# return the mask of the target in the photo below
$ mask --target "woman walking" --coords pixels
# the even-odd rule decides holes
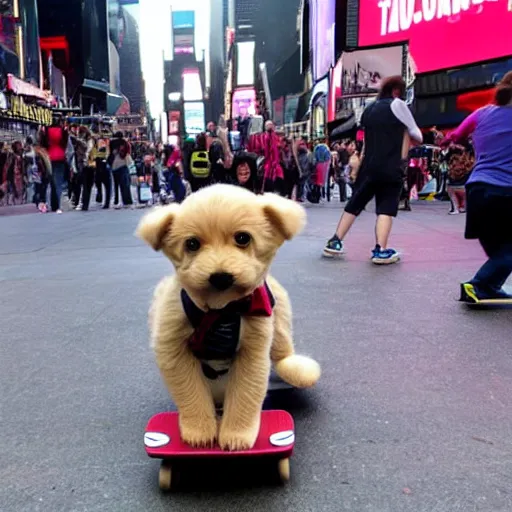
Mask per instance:
[[[471,280],[461,285],[461,301],[471,303],[492,299],[512,299],[503,286],[512,272],[512,185],[512,84],[502,82],[496,89],[495,105],[489,105],[474,112],[452,133],[443,141],[443,145],[453,142],[459,143],[471,136],[476,156],[476,163],[466,186],[467,196],[467,211],[465,237],[469,239],[478,239],[488,257],[487,261]]]

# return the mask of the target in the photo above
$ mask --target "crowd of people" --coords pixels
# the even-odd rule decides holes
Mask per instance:
[[[229,143],[227,130],[209,123],[207,132],[185,139],[181,147],[147,142],[131,141],[120,132],[111,133],[101,126],[67,125],[64,120],[57,119],[52,126],[39,129],[38,135],[2,147],[0,153],[0,205],[15,205],[33,202],[41,213],[52,212],[59,214],[63,212],[63,195],[72,210],[88,211],[95,189],[95,201],[103,208],[129,208],[173,201],[180,202],[190,193],[213,183],[228,183],[244,187],[256,193],[274,192],[295,200],[317,203],[325,199],[330,201],[332,187],[339,186],[341,201],[345,200],[356,180],[359,163],[359,149],[355,142],[345,141],[328,147],[325,141],[311,142],[304,138],[290,139],[275,131],[273,123],[268,121],[265,126],[265,132],[251,138],[244,149],[233,152]]]

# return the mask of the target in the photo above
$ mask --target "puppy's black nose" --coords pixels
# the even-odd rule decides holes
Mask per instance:
[[[235,280],[233,275],[229,273],[215,273],[210,275],[209,281],[211,285],[215,288],[220,291],[224,291],[228,289],[233,285]]]

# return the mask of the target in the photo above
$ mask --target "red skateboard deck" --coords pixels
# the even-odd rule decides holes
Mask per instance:
[[[284,483],[289,480],[289,459],[293,452],[295,438],[293,418],[288,412],[280,410],[262,411],[260,429],[255,445],[252,449],[240,451],[224,451],[217,445],[210,448],[195,448],[183,442],[180,435],[178,412],[168,412],[160,413],[152,417],[148,423],[144,437],[144,442],[147,453],[150,457],[163,459],[158,481],[162,490],[169,490],[171,486],[171,461],[179,459],[233,457],[275,457],[278,461],[278,468],[281,479]]]

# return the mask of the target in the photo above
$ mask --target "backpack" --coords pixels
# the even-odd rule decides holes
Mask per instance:
[[[195,178],[204,179],[210,177],[210,165],[209,156],[206,151],[194,151],[191,156],[190,171],[191,175]]]

